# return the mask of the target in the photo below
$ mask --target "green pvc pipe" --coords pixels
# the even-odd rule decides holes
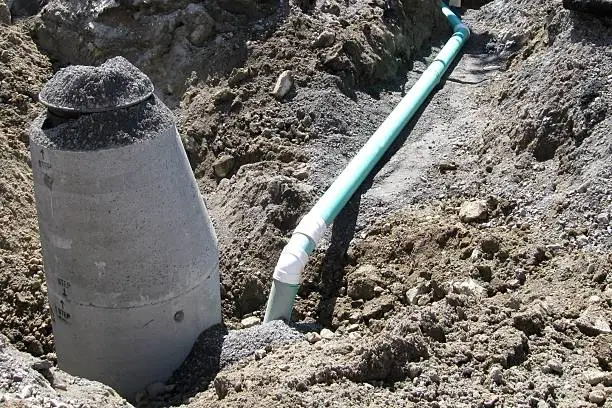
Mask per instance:
[[[441,4],[441,9],[453,30],[453,34],[431,64],[390,114],[328,189],[317,202],[309,213],[325,221],[325,225],[330,225],[410,120],[440,81],[448,68],[468,39],[470,32],[468,28],[445,4]],[[268,302],[264,322],[283,318],[289,320],[299,285],[285,283],[274,278]],[[300,245],[304,253],[311,254],[317,243],[307,236],[300,234],[295,234],[291,237]]]

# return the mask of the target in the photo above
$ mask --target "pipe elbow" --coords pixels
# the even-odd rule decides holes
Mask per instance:
[[[299,285],[301,281],[302,273],[308,260],[308,255],[295,240],[291,239],[282,251],[274,271],[273,276],[274,279],[283,283],[291,285]]]

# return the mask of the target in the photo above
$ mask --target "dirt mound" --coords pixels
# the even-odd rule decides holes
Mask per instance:
[[[37,103],[37,96],[44,82],[50,76],[51,68],[48,59],[39,53],[25,26],[10,26],[0,25],[0,81],[2,85],[0,92],[0,288],[0,332],[6,335],[17,348],[37,356],[52,352],[53,345],[41,255],[33,196],[27,133],[28,124],[42,109]]]
[[[600,340],[609,330],[609,323],[603,323],[595,330],[596,322],[610,321],[611,292],[599,280],[609,266],[609,258],[572,250],[549,249],[539,241],[540,232],[534,229],[508,231],[504,226],[467,225],[458,219],[456,206],[449,205],[436,210],[411,208],[396,214],[367,230],[350,250],[346,276],[348,286],[369,286],[356,271],[368,268],[367,278],[377,281],[371,296],[348,296],[342,287],[334,308],[335,334],[273,349],[262,358],[253,358],[236,367],[222,371],[215,379],[215,387],[196,396],[191,406],[236,406],[261,399],[271,406],[307,406],[324,405],[332,396],[347,406],[358,406],[368,401],[394,406],[416,405],[436,402],[450,406],[460,404],[494,406],[498,404],[519,405],[528,401],[535,405],[576,406],[591,389],[589,382],[608,381],[605,365],[599,365],[595,354]],[[297,306],[298,312],[317,308],[303,299]],[[504,216],[500,211],[491,221]],[[368,389],[371,396],[362,395]]]
[[[36,38],[41,47],[62,64],[98,65],[109,58],[119,55],[123,56],[152,78],[159,96],[172,106],[177,104],[185,88],[185,81],[193,73],[201,78],[226,72],[245,60],[247,52],[245,44],[248,38],[245,28],[252,19],[272,14],[277,2],[246,0],[238,2],[216,1],[201,3],[184,0],[172,2],[164,1],[72,1],[57,0],[49,2],[40,15],[40,20],[36,28]],[[263,32],[271,26],[258,26]]]
[[[498,106],[509,117],[518,118],[493,129],[494,134],[509,134],[511,146],[516,152],[529,151],[537,161],[546,161],[554,158],[558,150],[564,165],[559,171],[571,171],[571,158],[567,158],[585,139],[598,132],[599,125],[609,115],[610,95],[604,89],[609,80],[607,71],[596,68],[607,66],[611,63],[610,56],[597,50],[597,46],[609,43],[612,39],[612,34],[600,20],[558,10],[557,5],[550,4],[537,11],[539,18],[536,25],[515,33],[510,42],[519,42],[525,46],[509,55],[509,69],[514,73],[502,85],[493,88]],[[518,100],[531,101],[526,105],[518,104]]]

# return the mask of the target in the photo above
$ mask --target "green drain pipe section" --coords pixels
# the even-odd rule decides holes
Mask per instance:
[[[431,64],[405,96],[304,218],[296,228],[290,240],[282,252],[274,271],[272,286],[267,305],[264,322],[280,319],[290,320],[293,304],[300,284],[301,276],[309,256],[312,252],[324,233],[402,130],[440,81],[443,75],[468,39],[470,34],[469,29],[445,4],[441,4],[441,8],[453,30],[453,34]]]

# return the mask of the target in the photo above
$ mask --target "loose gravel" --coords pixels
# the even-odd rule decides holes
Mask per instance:
[[[89,66],[75,65],[59,70],[43,88],[40,93],[40,101],[47,106],[63,111],[85,113],[101,112],[134,105],[148,98],[153,93],[153,85],[148,77],[122,57],[114,57],[97,67]]]
[[[177,385],[174,392],[166,397],[168,401],[177,402],[195,394],[206,386],[221,369],[245,360],[252,355],[256,356],[265,354],[272,347],[304,340],[304,335],[294,327],[288,325],[280,320],[243,329],[228,331],[226,327],[222,325],[213,326],[201,334],[188,357],[182,365],[166,383]]]
[[[151,139],[160,131],[173,125],[173,116],[163,103],[154,97],[150,97],[147,101],[128,108],[112,111],[83,115],[75,119],[67,120],[56,116],[49,112],[38,117],[34,122],[30,132],[32,140],[40,146],[60,150],[83,151],[92,151],[123,146]]]

